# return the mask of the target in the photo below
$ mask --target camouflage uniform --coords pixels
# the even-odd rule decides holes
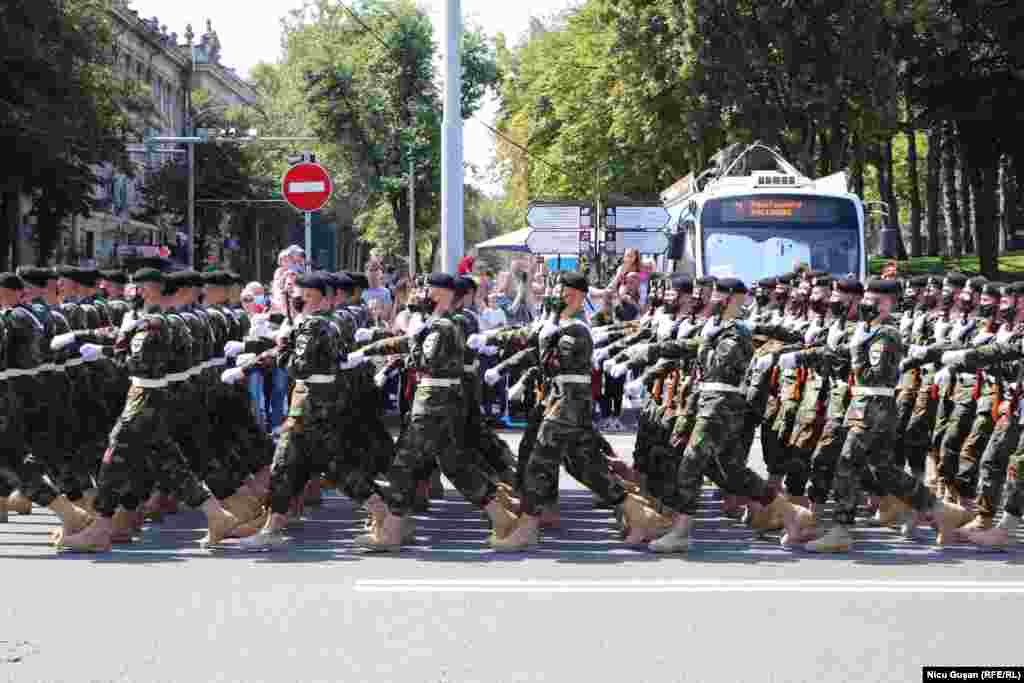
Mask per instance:
[[[494,498],[496,487],[473,462],[464,462],[459,445],[463,443],[464,415],[461,396],[465,341],[460,324],[449,314],[432,316],[415,337],[403,336],[374,342],[361,350],[366,357],[407,354],[419,377],[408,424],[399,438],[394,459],[387,473],[386,485],[381,486],[381,494],[393,515],[402,516],[410,512],[415,501],[417,482],[435,458],[443,473],[470,502],[483,508]]]
[[[902,499],[917,511],[926,511],[935,504],[934,497],[923,484],[895,466],[892,451],[896,436],[895,386],[899,378],[903,347],[898,329],[892,325],[878,324],[869,329],[859,326],[849,346],[853,377],[852,398],[845,417],[846,438],[836,468],[834,484],[836,501],[834,519],[839,525],[850,526],[854,524],[864,471],[870,469],[883,492]],[[828,348],[797,352],[797,362],[801,367],[836,353]]]

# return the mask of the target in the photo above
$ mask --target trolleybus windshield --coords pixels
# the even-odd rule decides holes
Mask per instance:
[[[852,273],[858,274],[860,266],[860,241],[858,217],[855,204],[849,199],[808,195],[750,195],[707,200],[699,217],[703,235],[703,272],[709,275],[738,277],[747,282],[791,271],[799,263],[809,264],[812,269],[826,272],[839,277]]]

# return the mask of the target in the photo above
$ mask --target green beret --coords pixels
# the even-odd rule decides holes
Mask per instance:
[[[155,268],[141,268],[134,272],[131,277],[131,282],[134,284],[140,284],[150,282],[162,283],[164,280],[164,274],[159,270]]]
[[[874,293],[894,296],[899,294],[899,284],[894,280],[890,280],[878,278],[873,278],[868,283],[866,290]]]
[[[961,273],[954,273],[956,272],[947,274],[944,281],[944,285],[949,285],[954,288],[963,288],[967,282],[966,276]]]
[[[589,284],[587,278],[582,273],[567,271],[561,273],[561,282],[563,286],[572,288],[584,292],[589,292]]]
[[[38,287],[45,287],[50,280],[56,279],[57,275],[52,269],[28,266],[22,266],[17,269],[17,273],[29,286]]]
[[[746,285],[742,281],[737,278],[721,278],[716,281],[715,286],[715,291],[717,292],[729,294],[744,294],[748,292]]]
[[[863,295],[865,289],[863,283],[854,278],[843,278],[835,280],[836,289],[843,293],[859,295]]]
[[[24,281],[19,276],[14,273],[8,272],[0,273],[0,288],[21,291],[24,287]]]
[[[974,293],[982,294],[984,287],[988,282],[987,278],[980,276],[970,278],[967,282],[967,287]]]
[[[231,285],[230,277],[225,271],[213,271],[202,273],[202,281],[204,286],[217,287],[223,287]]]
[[[321,273],[315,272],[307,272],[299,275],[296,279],[295,283],[297,287],[305,289],[315,289],[321,292],[321,294],[326,294],[326,290],[328,285]]]
[[[692,278],[680,274],[672,275],[671,282],[671,289],[683,292],[693,292],[693,282]]]
[[[101,279],[120,285],[125,285],[129,281],[127,276],[122,270],[104,270],[99,273]]]

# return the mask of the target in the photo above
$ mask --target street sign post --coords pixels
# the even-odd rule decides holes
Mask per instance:
[[[613,206],[606,209],[606,225],[610,228],[616,228],[620,230],[633,229],[661,230],[667,226],[671,218],[669,213],[663,206]]]
[[[578,202],[569,202],[549,203],[535,202],[530,205],[527,214],[527,223],[530,228],[537,231],[548,230],[565,231],[588,230],[592,228],[592,205]]]
[[[293,166],[287,171],[282,179],[282,195],[292,207],[304,213],[305,223],[305,249],[307,257],[307,267],[311,267],[312,260],[312,221],[311,212],[320,210],[329,200],[333,190],[333,185],[329,174],[321,165],[311,162],[311,156],[307,153],[303,155],[304,161]]]
[[[562,230],[558,231],[548,230],[531,230],[526,239],[526,245],[532,254],[577,254],[580,247],[579,235],[576,230]]]
[[[662,254],[668,250],[669,240],[667,233],[660,231],[618,230],[607,230],[604,241],[605,253],[613,253],[622,254],[628,249],[635,249],[642,254]]]

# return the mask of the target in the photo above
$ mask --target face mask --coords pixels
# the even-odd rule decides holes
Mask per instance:
[[[999,309],[999,317],[998,319],[1004,322],[1010,322],[1014,320],[1015,314],[1015,309],[1012,307],[1004,307]]]
[[[828,309],[828,302],[823,299],[816,300],[810,300],[810,308],[814,313],[822,315],[825,314]]]
[[[995,314],[996,310],[996,305],[991,303],[987,304],[982,304],[977,307],[977,312],[980,317],[985,318],[991,318]]]
[[[254,297],[253,298],[253,303],[260,305],[267,305],[267,297],[264,295],[259,295]]]
[[[303,272],[303,268],[298,265],[294,264],[287,267],[288,271],[296,273],[301,273]]]
[[[836,317],[840,317],[844,316],[846,312],[847,306],[843,301],[833,301],[829,303],[829,308],[832,315]]]
[[[293,311],[297,313],[301,313],[305,306],[305,300],[299,297],[293,297],[292,302],[292,307]]]
[[[965,313],[969,313],[973,311],[975,307],[973,299],[959,299],[959,309]]]
[[[861,302],[859,305],[859,317],[861,321],[870,323],[876,319],[880,312],[877,304],[870,302]]]
[[[757,305],[762,307],[768,305],[771,300],[771,296],[766,293],[758,293],[755,297],[755,301]]]
[[[136,293],[128,300],[133,309],[137,310],[141,309],[144,305],[144,299],[140,293]]]
[[[948,307],[952,306],[954,304],[955,300],[954,294],[951,292],[943,292],[941,298],[941,302],[943,306]]]
[[[727,299],[717,301],[713,302],[711,308],[711,314],[714,316],[721,316],[725,311],[727,307],[728,303]]]

